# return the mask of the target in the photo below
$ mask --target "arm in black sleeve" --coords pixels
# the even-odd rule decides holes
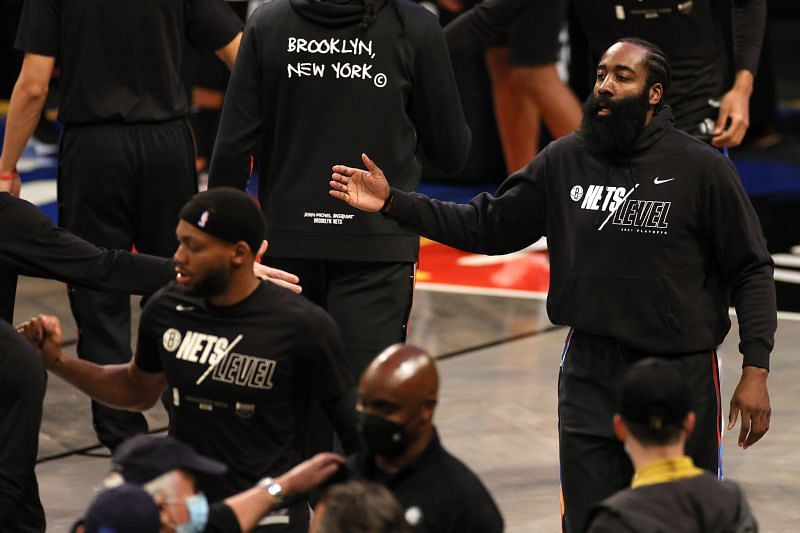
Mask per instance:
[[[460,15],[445,27],[444,31],[451,58],[456,59],[470,53],[484,49],[488,44],[503,35],[517,16],[536,0],[484,0],[468,11]]]
[[[455,174],[466,164],[471,141],[471,131],[466,121],[461,104],[459,94],[447,49],[441,29],[433,17],[426,13],[433,20],[427,20],[421,30],[423,34],[415,53],[413,87],[411,102],[412,119],[418,136],[418,142],[422,145],[426,157],[434,166],[446,174]]]
[[[443,244],[467,251],[492,255],[509,253],[523,248],[539,239],[546,232],[547,208],[544,173],[546,154],[546,149],[528,165],[508,178],[500,187],[495,196],[483,192],[466,204],[442,202],[417,193],[406,193],[393,189],[393,200],[386,216],[396,221],[405,228]]]
[[[22,275],[53,279],[94,289],[102,289],[144,294],[153,292],[175,277],[172,260],[120,250],[105,250],[94,245],[61,228],[54,227],[50,220],[35,206],[22,200],[8,199],[0,211],[0,227],[13,228],[0,237],[0,261],[7,269]]]
[[[187,39],[197,51],[201,53],[214,51],[228,44],[242,29],[242,22],[228,3],[222,0],[194,0],[191,4],[191,11],[186,29]]]
[[[304,323],[298,333],[298,352],[303,358],[302,368],[304,373],[306,385],[310,394],[317,399],[329,418],[347,453],[357,452],[360,446],[355,424],[355,397],[354,381],[345,360],[343,342],[338,328],[328,313],[314,305],[304,316]]]
[[[256,150],[261,128],[261,99],[262,95],[260,58],[258,47],[257,23],[259,14],[255,13],[248,21],[234,68],[229,81],[210,167],[209,174],[209,188],[227,186],[244,190],[250,174],[251,156]]]
[[[731,161],[720,156],[711,170],[713,176],[709,188],[708,212],[711,219],[711,235],[718,264],[730,286],[739,323],[740,351],[743,355],[743,365],[751,365],[768,369],[770,353],[774,345],[774,336],[777,326],[777,310],[772,260],[757,216],[741,185],[740,179]]]
[[[767,12],[766,0],[733,0],[733,31],[735,67],[735,71],[748,70],[754,75],[757,71],[766,24]]]
[[[339,397],[322,404],[325,411],[335,430],[340,440],[347,455],[357,453],[361,447],[361,443],[356,428],[355,406],[357,397],[355,388],[352,388]]]

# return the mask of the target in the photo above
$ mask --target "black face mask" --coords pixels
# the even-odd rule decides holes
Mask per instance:
[[[381,417],[358,411],[357,416],[357,428],[365,448],[368,453],[388,459],[396,458],[404,452],[408,446],[408,436],[401,425]]]
[[[646,116],[650,108],[648,91],[645,87],[640,94],[614,101],[605,95],[597,95],[593,93],[589,96],[583,106],[583,116],[580,131],[590,147],[601,152],[610,153],[619,153],[629,151],[645,127]],[[603,106],[612,112],[606,116],[600,116],[596,114]]]

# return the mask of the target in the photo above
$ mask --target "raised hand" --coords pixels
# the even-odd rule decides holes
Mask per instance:
[[[63,337],[59,320],[56,316],[40,315],[18,326],[17,330],[38,348],[46,368],[50,369],[63,355],[61,348]]]
[[[263,240],[259,250],[256,255],[256,261],[253,265],[253,271],[255,276],[261,279],[268,281],[277,285],[288,289],[298,294],[302,292],[302,288],[299,284],[299,278],[294,274],[275,268],[260,264],[263,255],[266,251],[268,247],[268,241]]]
[[[390,186],[382,171],[366,154],[362,154],[362,159],[368,170],[357,169],[341,165],[335,165],[330,183],[331,190],[328,192],[334,197],[344,201],[350,205],[366,212],[379,212],[390,194]]]
[[[337,471],[344,461],[344,457],[328,452],[320,453],[296,466],[276,480],[288,495],[296,495],[309,491],[322,483]]]

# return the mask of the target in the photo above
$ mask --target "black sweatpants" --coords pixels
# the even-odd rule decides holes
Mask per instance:
[[[575,533],[584,531],[584,523],[591,507],[619,490],[629,487],[633,476],[633,466],[621,443],[613,433],[612,423],[618,391],[627,368],[636,362],[652,355],[632,350],[612,338],[570,330],[563,351],[558,390],[559,441],[561,480],[563,503],[562,525],[565,532]],[[716,351],[710,350],[702,353],[674,355],[667,358],[678,366],[686,381],[692,400],[692,408],[696,416],[696,427],[686,443],[686,454],[692,457],[697,466],[718,476],[721,465],[721,409]]]
[[[267,257],[266,264],[299,275],[305,297],[327,310],[339,327],[343,337],[347,362],[356,382],[373,358],[384,349],[392,344],[405,341],[412,300],[415,270],[415,263],[340,261],[313,259]],[[311,431],[308,442],[308,454],[331,449],[333,430],[324,412],[317,402],[312,402],[309,424]]]
[[[133,245],[140,252],[167,257],[172,255],[176,247],[175,229],[179,211],[197,190],[193,137],[185,120],[164,123],[128,124],[117,123],[66,127],[62,136],[59,165],[58,194],[60,225],[96,245],[111,249],[130,249]],[[130,338],[130,299],[128,294],[96,291],[70,285],[69,299],[79,332],[77,351],[80,358],[102,364],[127,363],[132,357]],[[148,430],[142,414],[117,410],[92,402],[93,424],[99,440],[113,450],[125,438]]]

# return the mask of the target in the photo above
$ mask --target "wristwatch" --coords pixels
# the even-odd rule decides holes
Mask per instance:
[[[283,488],[271,477],[265,477],[258,482],[258,486],[264,489],[267,493],[271,495],[275,501],[276,505],[282,505],[285,500],[285,496],[283,492]]]

